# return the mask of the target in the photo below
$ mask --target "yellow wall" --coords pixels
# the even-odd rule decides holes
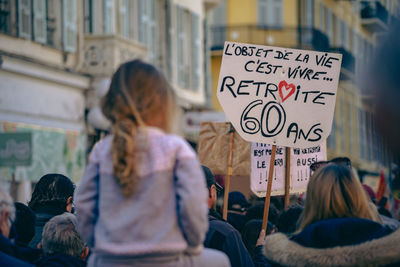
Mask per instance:
[[[255,25],[257,22],[257,0],[227,0],[227,25]]]
[[[298,1],[290,0],[283,0],[283,20],[284,26],[289,27],[296,27],[298,24]]]

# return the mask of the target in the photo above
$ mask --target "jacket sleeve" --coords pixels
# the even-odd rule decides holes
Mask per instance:
[[[222,251],[226,253],[230,260],[231,264],[232,267],[239,267],[244,266],[249,267],[253,267],[254,265],[253,261],[244,244],[240,234],[235,228],[226,238],[222,248]]]
[[[260,245],[255,247],[255,251],[253,260],[255,267],[269,267],[271,266],[268,261],[263,254],[263,246]]]
[[[179,149],[175,169],[175,181],[178,219],[179,225],[187,242],[190,247],[194,247],[202,245],[208,228],[208,207],[207,203],[208,197],[208,193],[203,172],[195,154],[186,142],[182,140],[182,144]]]
[[[94,247],[94,230],[95,226],[98,216],[98,206],[99,184],[99,166],[97,162],[96,155],[96,146],[90,155],[88,164],[86,168],[82,179],[74,195],[74,200],[76,208],[76,212],[78,223],[78,230],[81,236],[86,242],[89,247]]]

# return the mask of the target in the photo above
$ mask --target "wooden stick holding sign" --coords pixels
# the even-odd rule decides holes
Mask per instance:
[[[269,212],[270,202],[271,193],[272,183],[273,178],[275,161],[276,149],[276,145],[273,145],[272,148],[270,161],[269,168],[268,179],[266,195],[265,203],[264,208],[264,212],[262,225],[262,229],[265,230],[266,233],[267,229],[267,225]]]
[[[232,172],[232,165],[233,151],[234,133],[234,129],[232,125],[233,124],[230,124],[229,135],[230,135],[229,148],[228,156],[227,171],[227,175],[225,179],[224,198],[223,215],[223,219],[227,221],[228,202],[230,187],[230,183]]]
[[[291,150],[290,152],[290,147],[287,147],[286,150],[286,161],[285,180],[285,199],[284,206],[285,210],[287,210],[289,206],[290,202],[290,175],[291,175],[290,171],[291,167],[290,162],[290,156]]]

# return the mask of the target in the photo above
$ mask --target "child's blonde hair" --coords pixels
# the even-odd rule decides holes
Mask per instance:
[[[329,164],[318,169],[310,179],[307,189],[305,205],[303,212],[300,219],[299,231],[303,230],[304,228],[313,223],[324,219],[348,217],[368,219],[378,221],[377,217],[370,208],[366,195],[356,173],[350,167],[334,164]]]
[[[105,116],[112,122],[113,129],[112,155],[114,170],[114,174],[121,188],[123,195],[130,196],[135,189],[137,179],[135,179],[135,154],[136,142],[135,138],[137,137],[139,128],[148,125],[155,126],[167,131],[171,128],[173,114],[175,103],[175,95],[173,90],[165,78],[156,68],[151,65],[138,60],[123,63],[114,74],[107,94],[102,101],[102,110]]]

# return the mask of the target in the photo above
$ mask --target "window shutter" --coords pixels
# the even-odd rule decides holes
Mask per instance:
[[[184,75],[185,69],[185,63],[184,59],[185,53],[185,41],[184,20],[184,10],[179,5],[176,9],[177,13],[177,22],[176,26],[177,28],[177,44],[178,74],[178,84],[183,87],[185,87],[185,79]]]
[[[104,24],[103,26],[104,34],[114,34],[114,21],[115,23],[114,14],[114,0],[104,0],[103,5],[103,12],[104,20],[103,18]]]
[[[122,0],[122,2],[120,6],[121,26],[121,35],[126,38],[129,38],[130,33],[129,20],[130,20],[129,15],[129,1],[127,0]]]
[[[29,0],[19,0],[18,5],[18,11],[19,17],[18,15],[19,37],[20,37],[28,39],[31,39],[31,1]]]
[[[154,64],[159,67],[158,56],[159,52],[158,47],[159,44],[158,39],[157,18],[156,14],[157,12],[157,1],[153,0],[149,1],[146,1],[148,5],[147,9],[148,13],[148,19],[149,17],[147,28],[148,35],[149,56],[149,60]]]
[[[148,0],[139,0],[138,2],[139,16],[140,14],[139,25],[139,41],[144,44],[147,44],[147,30],[146,26],[148,25],[148,14],[147,10]]]
[[[46,43],[47,36],[46,21],[46,0],[34,0],[33,3],[33,18],[34,16],[33,25],[34,41],[44,44]]]
[[[199,16],[196,14],[191,13],[191,31],[192,35],[191,42],[191,60],[192,58],[191,75],[192,79],[191,80],[191,88],[196,91],[200,90],[199,89],[200,83],[200,63],[199,56],[202,52],[200,49],[200,42],[199,25],[200,27],[199,20]]]
[[[65,51],[73,53],[76,51],[77,41],[77,26],[76,15],[77,11],[76,6],[76,0],[63,0],[63,10],[62,8],[63,16],[63,46]]]

